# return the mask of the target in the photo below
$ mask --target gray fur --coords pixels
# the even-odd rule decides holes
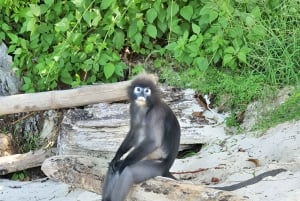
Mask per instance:
[[[158,91],[153,81],[144,76],[134,80],[128,89],[128,93],[130,100],[130,130],[118,150],[110,164],[104,184],[102,201],[124,201],[129,191],[131,186],[157,176],[163,176],[175,178],[169,171],[177,155],[180,138],[180,127],[177,118],[169,107],[160,99]],[[124,154],[128,154],[123,161],[121,159]],[[145,103],[140,101],[145,99]]]

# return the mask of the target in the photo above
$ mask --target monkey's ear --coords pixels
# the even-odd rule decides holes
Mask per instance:
[[[148,80],[152,81],[156,86],[157,84],[159,79],[157,75],[155,74],[149,74],[145,72],[142,73],[134,77],[134,79]]]

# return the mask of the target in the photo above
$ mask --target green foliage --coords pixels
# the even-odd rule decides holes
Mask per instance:
[[[26,172],[24,171],[19,171],[21,172],[17,172],[13,173],[12,177],[11,178],[12,180],[17,181],[17,180],[24,181],[28,176]]]
[[[259,8],[255,7],[249,11],[244,9],[240,9],[234,2],[225,0],[217,1],[185,1],[157,0],[153,2],[143,1],[119,1],[113,0],[105,1],[89,0],[57,1],[49,0],[42,2],[30,1],[20,1],[16,4],[10,1],[3,1],[0,5],[0,11],[4,14],[0,18],[0,40],[4,40],[9,46],[9,53],[14,56],[14,63],[19,75],[23,77],[24,83],[22,89],[27,92],[49,90],[64,87],[65,85],[73,87],[84,84],[90,84],[98,81],[111,82],[123,77],[126,67],[120,56],[124,47],[128,47],[136,53],[146,55],[150,54],[164,56],[168,55],[184,66],[189,66],[202,72],[211,67],[219,66],[233,70],[238,69],[240,64],[246,64],[249,51],[246,40],[257,41],[264,36],[264,29],[256,22],[261,18]]]
[[[284,1],[268,1],[267,7],[262,14],[263,16],[261,21],[261,25],[265,31],[265,35],[262,40],[248,44],[252,51],[248,55],[249,60],[251,60],[251,67],[256,71],[264,73],[269,83],[281,86],[299,83],[300,75],[300,65],[299,61],[300,57],[300,30],[297,24],[298,24],[300,17],[300,5],[298,1],[292,0],[288,0]]]
[[[0,16],[0,40],[4,40],[9,46],[8,52],[14,56],[14,63],[18,73],[23,78],[24,84],[21,89],[28,92],[49,90],[64,87],[65,85],[73,87],[84,84],[89,84],[99,81],[108,82],[117,81],[118,78],[122,77],[126,67],[120,58],[119,52],[125,43],[125,34],[116,24],[121,22],[121,11],[119,11],[115,1],[108,1],[102,2],[99,9],[96,1],[56,1],[50,0],[39,3],[33,1],[19,1],[16,5],[10,1],[5,1],[0,4],[1,13],[5,14]],[[111,15],[116,15],[114,19]],[[110,5],[111,9],[107,10]]]
[[[126,66],[122,56],[127,54],[127,50],[133,55],[145,57],[153,62],[152,70],[161,73],[162,80],[170,81],[180,86],[193,87],[201,92],[218,95],[217,99],[221,102],[221,97],[225,97],[229,108],[243,110],[248,103],[261,95],[262,88],[266,85],[279,86],[298,83],[300,75],[300,33],[298,25],[300,18],[300,4],[295,0],[276,1],[242,0],[197,0],[185,1],[173,0],[137,1],[131,0],[123,1],[113,0],[101,1],[97,0],[45,1],[9,1],[5,0],[0,3],[0,37],[9,47],[9,52],[14,58],[15,69],[24,80],[22,88],[25,92],[41,91],[75,86],[97,82],[112,82],[123,79],[124,75],[131,76],[140,72],[144,69],[141,65],[135,63],[131,66]]]
[[[262,130],[267,129],[280,123],[282,123],[286,121],[296,120],[300,120],[300,90],[299,85],[292,93],[288,100],[283,103],[277,107],[270,111],[269,111],[261,117],[259,123],[252,129],[256,130],[260,129]]]

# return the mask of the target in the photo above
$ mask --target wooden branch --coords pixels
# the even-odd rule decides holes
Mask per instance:
[[[31,168],[41,166],[45,159],[55,155],[56,149],[50,149],[46,150],[42,149],[41,150],[33,151],[23,154],[17,154],[8,156],[0,157],[0,175],[5,175],[9,173],[15,172]]]
[[[54,180],[59,181],[84,189],[98,193],[101,193],[102,185],[107,168],[107,163],[98,158],[72,155],[74,156],[55,156],[48,159],[43,163],[42,168],[43,172],[49,177]],[[218,200],[235,201],[242,200],[231,193],[212,189],[199,185],[189,184],[165,178],[160,177],[146,181],[141,184],[133,186],[131,192],[128,196],[127,200],[146,201],[158,200],[163,201],[167,201],[171,200],[175,201],[179,201],[183,200],[188,201],[192,201],[207,200],[211,201]]]
[[[85,86],[79,88],[67,90],[53,91],[37,93],[29,94],[21,94],[9,96],[4,96],[0,97],[0,115],[24,112],[46,110],[51,109],[66,108],[85,105],[102,102],[111,102],[125,100],[127,99],[126,90],[127,87],[130,83],[130,81],[125,81],[116,83],[99,85]]]

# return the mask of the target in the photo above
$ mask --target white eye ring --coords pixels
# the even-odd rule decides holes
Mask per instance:
[[[140,93],[142,91],[141,87],[135,87],[134,89],[134,93]]]
[[[147,95],[151,95],[151,89],[149,88],[144,88],[144,94]]]

